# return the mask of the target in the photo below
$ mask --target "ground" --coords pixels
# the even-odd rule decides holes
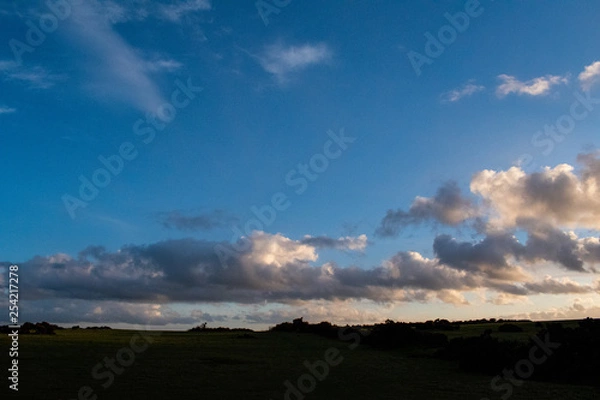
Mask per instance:
[[[490,387],[491,376],[464,373],[454,363],[430,357],[431,351],[415,348],[389,351],[377,350],[363,344],[351,349],[352,340],[339,341],[308,334],[263,332],[246,334],[238,332],[216,333],[194,333],[156,332],[144,339],[137,331],[117,330],[69,330],[58,330],[56,335],[21,335],[19,339],[19,392],[9,397],[23,399],[95,399],[165,399],[201,398],[210,399],[285,399],[286,387],[283,382],[288,381],[297,389],[299,379],[308,372],[305,362],[313,363],[329,359],[335,361],[322,381],[315,379],[312,391],[288,396],[289,400],[310,399],[458,399],[463,400],[500,399],[503,392],[496,392]],[[525,381],[521,387],[515,387],[510,399],[562,400],[597,399],[600,394],[589,387]],[[496,331],[496,324],[462,326],[460,331],[444,332],[452,337],[480,335],[486,328]],[[495,333],[499,338],[526,340],[535,330],[534,324],[521,324],[526,330],[520,333]],[[102,364],[118,355],[126,365],[116,374]],[[8,337],[2,334],[0,348],[10,348]],[[4,352],[4,365],[8,365],[8,351]],[[312,385],[309,378],[304,380],[304,385]],[[8,391],[6,380],[2,392]],[[132,353],[136,359],[128,358]]]

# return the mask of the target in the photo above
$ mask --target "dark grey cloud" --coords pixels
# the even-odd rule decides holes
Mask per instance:
[[[417,225],[426,222],[437,222],[447,225],[456,226],[477,215],[477,210],[475,205],[470,199],[463,196],[459,187],[455,182],[448,182],[437,190],[436,195],[430,198],[417,197],[413,202],[408,211],[400,210],[388,210],[377,229],[376,234],[382,237],[391,237],[396,236],[405,228],[410,225]]]
[[[357,237],[349,237],[351,236],[337,238],[337,239],[326,236],[306,236],[300,240],[301,243],[313,246],[318,249],[325,248],[340,250],[348,250],[363,251],[366,247],[368,243],[366,235],[361,235]]]
[[[553,263],[567,270],[579,272],[595,272],[593,265],[600,262],[600,240],[594,237],[581,239],[571,233],[564,232],[549,225],[541,224],[536,221],[525,222],[521,220],[520,225],[526,228],[527,239],[523,245],[511,232],[502,232],[489,234],[478,242],[460,242],[448,235],[441,235],[435,238],[433,246],[434,251],[440,262],[453,268],[474,272],[484,272],[489,278],[518,279],[514,266],[515,263],[524,263],[528,265],[543,262]]]
[[[222,210],[212,210],[214,211],[192,214],[186,214],[180,211],[174,211],[158,213],[157,216],[157,221],[167,228],[171,229],[175,229],[183,231],[193,231],[210,230],[223,227],[228,227],[237,222],[238,222],[238,218],[229,214]]]
[[[586,272],[581,252],[578,238],[546,224],[541,224],[536,221],[520,221],[520,224],[526,227],[528,231],[528,238],[525,247],[524,258],[530,261],[550,261],[558,264],[569,270],[581,272]]]
[[[460,242],[448,235],[440,235],[435,238],[433,246],[434,251],[440,262],[453,268],[460,270],[482,273],[491,278],[498,279],[517,279],[520,275],[506,258],[511,256],[515,257],[524,252],[523,247],[513,235],[509,233],[499,233],[486,236],[484,239],[476,243],[466,242]]]

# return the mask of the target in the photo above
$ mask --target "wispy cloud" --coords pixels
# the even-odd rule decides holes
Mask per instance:
[[[578,79],[580,83],[583,90],[589,90],[595,84],[600,82],[600,61],[597,61],[585,67],[583,71],[578,75]]]
[[[0,72],[2,72],[14,69],[15,68],[18,66],[16,62],[11,60],[0,60]]]
[[[66,78],[65,75],[52,74],[42,67],[37,66],[32,68],[19,68],[6,71],[7,80],[18,81],[25,84],[28,88],[37,89],[47,89],[53,87],[58,82]]]
[[[175,60],[171,59],[159,59],[152,61],[148,61],[144,64],[147,71],[154,72],[165,71],[172,72],[177,70],[184,66],[183,64]]]
[[[470,81],[464,85],[460,87],[444,93],[441,96],[442,102],[454,102],[458,101],[463,98],[470,96],[485,89],[485,87],[481,85],[477,85],[472,81]]]
[[[37,89],[47,89],[55,85],[59,81],[65,79],[66,75],[60,75],[51,73],[41,66],[27,67],[19,66],[15,61],[9,60],[0,60],[0,73],[3,73],[7,81],[16,81],[25,84],[28,88]]]
[[[222,210],[215,210],[203,213],[187,214],[180,211],[174,211],[157,213],[157,221],[167,228],[185,231],[192,231],[209,230],[221,227],[225,227],[235,223],[238,219]]]
[[[188,1],[178,2],[174,4],[164,5],[160,7],[161,15],[166,19],[173,22],[177,22],[185,15],[189,13],[200,11],[211,10],[211,5],[209,0],[186,0]]]
[[[2,114],[6,114],[15,113],[17,110],[15,108],[7,107],[0,106],[0,115]]]
[[[287,82],[290,74],[305,69],[310,66],[322,64],[327,62],[332,58],[332,53],[326,44],[322,43],[314,44],[307,44],[299,46],[287,46],[280,43],[267,47],[261,56],[258,57],[260,63],[264,70],[275,76],[277,80],[280,84]]]
[[[547,95],[552,87],[559,84],[566,84],[568,80],[567,76],[547,75],[542,77],[538,77],[525,82],[519,81],[516,77],[504,74],[502,74],[497,77],[503,82],[497,87],[496,92],[497,96],[501,98],[513,93],[519,95],[542,96]]]
[[[91,75],[91,81],[89,85],[95,95],[128,102],[142,111],[153,111],[164,102],[163,98],[158,87],[150,78],[148,64],[135,49],[125,42],[121,36],[113,30],[111,23],[105,15],[105,11],[98,2],[79,2],[77,7],[73,7],[72,27],[75,32],[72,36],[81,50],[86,51],[89,58],[87,74]]]

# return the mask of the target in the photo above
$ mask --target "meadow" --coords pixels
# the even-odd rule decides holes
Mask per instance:
[[[448,399],[500,399],[503,393],[491,389],[489,375],[463,372],[455,362],[432,357],[432,350],[416,347],[388,350],[377,349],[365,344],[353,345],[357,338],[345,340],[331,339],[311,334],[280,332],[141,332],[124,330],[108,330],[66,329],[57,331],[55,335],[21,335],[19,339],[19,393],[9,393],[8,398],[31,399],[124,399],[179,399],[190,398],[223,399]],[[511,392],[510,399],[551,399],[578,400],[599,398],[599,392],[592,387],[525,380]],[[450,337],[478,336],[490,328],[500,340],[527,340],[536,330],[534,323],[519,323],[524,332],[497,333],[498,324],[463,325],[459,331],[442,332]],[[313,366],[322,379],[301,379],[310,371],[306,364]],[[2,334],[0,347],[8,349],[10,340]],[[323,371],[324,360],[336,360]],[[298,384],[310,389],[306,394],[298,389]],[[7,365],[7,354],[3,351],[3,365]],[[9,392],[5,380],[3,392]],[[291,384],[297,390],[288,390]]]

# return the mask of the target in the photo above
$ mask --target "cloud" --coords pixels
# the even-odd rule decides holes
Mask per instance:
[[[175,71],[183,67],[183,64],[175,60],[171,59],[158,59],[153,61],[147,61],[145,64],[145,68],[147,71],[154,72],[166,71],[171,72]]]
[[[48,321],[59,324],[72,324],[101,325],[121,323],[148,326],[162,326],[176,324],[184,324],[190,326],[204,321],[209,322],[225,320],[225,315],[213,315],[197,309],[185,314],[180,313],[168,305],[152,303],[140,303],[109,301],[93,301],[76,299],[54,300],[32,301],[27,302],[27,309],[23,311],[22,320],[35,321]]]
[[[172,22],[179,22],[183,16],[189,13],[194,13],[192,12],[211,10],[211,4],[209,0],[187,0],[185,1],[179,1],[174,4],[165,5],[161,5],[159,8],[161,13],[164,18]]]
[[[491,279],[510,281],[523,281],[528,277],[521,269],[510,264],[509,259],[520,255],[523,251],[523,247],[513,235],[506,233],[501,234],[489,235],[478,243],[460,242],[448,235],[441,235],[435,238],[433,246],[434,251],[440,263],[456,269],[476,273]]]
[[[15,61],[9,60],[0,60],[0,72],[2,72],[14,69],[18,67],[18,65]]]
[[[278,83],[283,84],[287,82],[290,74],[306,69],[310,66],[322,64],[328,62],[333,55],[327,45],[323,43],[313,44],[306,44],[299,46],[286,46],[279,43],[267,47],[261,56],[258,57],[259,62],[265,71],[275,76]]]
[[[39,66],[31,67],[24,67],[18,66],[16,62],[12,61],[0,61],[0,72],[3,72],[6,80],[25,84],[29,89],[48,89],[54,86],[58,82],[67,78],[63,75],[53,74],[49,72],[44,68]]]
[[[270,266],[281,268],[287,265],[307,266],[309,261],[317,261],[316,247],[302,242],[289,239],[280,234],[273,235],[260,231],[254,231],[250,238],[252,242],[252,251],[242,256],[243,262],[255,265]]]
[[[528,298],[521,295],[516,295],[508,293],[499,293],[493,298],[487,301],[490,303],[497,305],[511,305],[513,304],[527,302]]]
[[[162,304],[173,302],[215,302],[258,303],[266,301],[287,304],[305,300],[363,299],[377,301],[424,301],[436,297],[435,290],[461,290],[477,287],[481,282],[467,273],[447,267],[413,252],[400,252],[379,266],[371,269],[352,267],[342,268],[333,263],[314,265],[318,258],[317,248],[278,234],[273,235],[256,231],[248,238],[250,245],[245,251],[237,253],[225,268],[213,250],[217,243],[191,239],[170,240],[143,246],[126,246],[115,252],[110,252],[101,247],[87,247],[75,257],[64,254],[33,258],[20,264],[28,280],[27,288],[29,300],[64,299],[95,301],[117,301]],[[446,299],[457,298],[446,293]]]
[[[578,155],[578,161],[583,167],[577,174],[573,166],[561,163],[553,168],[546,167],[540,172],[526,173],[519,167],[513,167],[505,171],[484,170],[475,174],[471,181],[470,188],[473,193],[480,196],[490,209],[492,225],[502,228],[518,227],[520,221],[536,220],[557,227],[600,229],[600,161],[597,153]]]
[[[155,111],[157,107],[165,102],[158,87],[149,76],[148,62],[141,57],[135,49],[125,42],[118,33],[114,30],[102,4],[96,1],[89,2],[79,0],[73,10],[73,16],[68,20],[73,31],[70,36],[87,56],[88,75],[91,82],[89,86],[95,96],[126,102],[143,111]]]
[[[504,171],[483,170],[473,175],[469,188],[475,199],[466,199],[455,184],[444,184],[433,198],[417,197],[408,211],[399,210],[387,212],[376,232],[380,237],[395,236],[405,227],[431,221],[451,226],[466,223],[484,238],[474,242],[461,242],[447,234],[437,236],[433,243],[433,251],[439,264],[459,271],[463,271],[485,280],[479,285],[518,295],[527,294],[527,288],[514,283],[531,281],[526,268],[539,264],[551,265],[576,273],[596,273],[600,258],[600,237],[579,237],[575,230],[587,229],[600,230],[600,153],[587,153],[578,155],[577,160],[581,166],[578,170],[567,164],[544,168],[537,172],[527,173],[517,166]],[[517,239],[517,233],[527,238],[522,242]]]
[[[542,282],[537,282],[525,283],[524,286],[529,290],[534,293],[557,294],[589,293],[594,292],[594,287],[587,285],[582,285],[567,278],[561,280],[555,279],[547,275]]]
[[[356,237],[347,236],[336,239],[324,236],[313,237],[307,234],[301,241],[301,243],[310,245],[316,248],[329,248],[341,250],[364,251],[368,243],[366,235],[363,234]]]
[[[185,231],[192,231],[209,230],[228,226],[236,222],[239,219],[221,210],[215,210],[205,213],[201,213],[193,215],[186,215],[179,211],[162,212],[157,214],[157,219],[165,228],[174,229]]]
[[[449,91],[442,94],[441,97],[442,102],[455,102],[465,97],[468,97],[478,92],[482,91],[486,88],[481,85],[477,85],[470,81],[461,87]]]
[[[562,231],[536,221],[523,223],[528,232],[528,236],[523,257],[531,261],[539,260],[550,261],[558,264],[569,270],[583,272],[585,272],[584,265],[584,261],[581,256],[580,247],[575,233]]]
[[[483,288],[506,296],[497,302],[522,296],[541,294],[591,293],[600,290],[600,283],[585,285],[566,279],[556,279],[550,276],[541,281],[533,280],[516,262],[521,258],[528,264],[526,245],[507,235],[491,237],[476,243],[466,243],[441,235],[434,242],[435,259],[410,251],[400,251],[373,268],[365,269],[354,266],[342,267],[333,262],[318,263],[318,247],[339,246],[321,236],[311,244],[298,240],[293,240],[282,235],[255,231],[247,239],[249,244],[247,248],[232,255],[227,267],[223,266],[214,250],[218,243],[193,239],[168,240],[147,245],[130,245],[113,252],[98,246],[90,246],[75,256],[59,253],[49,256],[38,256],[19,264],[28,297],[28,309],[36,315],[52,316],[54,321],[119,322],[154,324],[177,323],[184,324],[209,318],[200,311],[187,315],[176,313],[166,305],[173,303],[202,303],[270,304],[288,307],[301,305],[305,302],[369,302],[386,303],[438,301],[455,305],[468,304],[464,293]],[[251,322],[275,321],[263,314],[248,317]],[[352,239],[340,238],[345,247],[354,247],[356,243]],[[7,262],[2,262],[0,270],[6,270]],[[51,310],[45,304],[55,304]]]
[[[555,320],[580,319],[588,317],[596,318],[600,317],[600,307],[589,300],[579,299],[575,299],[571,305],[563,307],[557,307],[531,312],[508,316],[508,318],[538,320],[542,321]]]
[[[438,189],[436,194],[433,198],[417,197],[413,202],[408,211],[398,210],[388,210],[376,232],[377,236],[386,237],[397,236],[401,230],[408,226],[422,223],[432,221],[455,226],[477,215],[477,208],[471,200],[463,196],[459,187],[455,182],[448,182]]]
[[[65,75],[59,75],[50,73],[43,68],[38,66],[39,67],[27,68],[20,68],[14,71],[8,72],[7,75],[8,80],[17,81],[21,82],[27,85],[28,88],[35,89],[48,89],[52,87],[61,80],[65,79]]]
[[[303,301],[293,306],[288,306],[278,307],[272,310],[256,311],[250,311],[240,316],[250,323],[275,324],[301,317],[306,321],[312,323],[317,323],[322,321],[326,321],[336,324],[361,324],[372,323],[375,321],[382,321],[390,317],[381,310],[373,310],[375,305],[371,302],[351,301],[339,301],[341,300],[327,301],[314,300],[312,301]]]
[[[502,74],[497,77],[503,82],[497,87],[496,92],[497,96],[501,98],[513,93],[520,95],[539,96],[547,95],[552,87],[559,84],[565,84],[569,81],[567,77],[552,75],[548,75],[541,77],[535,78],[525,82],[520,81],[513,76]]]
[[[600,61],[596,61],[591,64],[585,67],[583,71],[578,75],[578,79],[583,90],[590,91],[591,87],[600,81]]]
[[[2,114],[6,114],[15,113],[17,110],[14,108],[10,107],[0,106],[0,115]]]

